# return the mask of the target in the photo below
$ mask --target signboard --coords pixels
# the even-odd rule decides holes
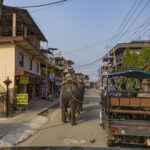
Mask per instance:
[[[29,76],[20,76],[20,80],[19,83],[22,84],[29,84]]]
[[[19,104],[28,105],[28,94],[17,94],[17,104]]]

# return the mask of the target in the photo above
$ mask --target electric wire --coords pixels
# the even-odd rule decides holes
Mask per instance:
[[[74,50],[69,52],[63,52],[63,54],[71,54],[72,55],[74,53],[84,51],[93,47],[95,47],[101,44],[111,40],[113,37],[112,37],[110,38],[109,38],[105,40],[100,41],[92,44],[79,49]],[[123,32],[122,34],[116,36],[116,37],[121,36],[122,36],[131,32],[132,32],[137,29],[137,30],[144,26],[145,25],[150,23],[144,23],[139,26],[132,29],[127,32]]]
[[[147,1],[147,2],[141,10],[133,21],[128,27],[125,32],[127,32],[136,21],[141,15],[145,9],[148,5],[150,1],[150,0]],[[115,45],[123,36],[120,37],[111,44]],[[113,44],[113,43],[114,43],[115,44]]]
[[[110,45],[111,42],[112,44],[113,38],[114,40],[118,32],[122,29],[123,25],[126,21],[126,20],[130,14],[132,10],[135,6],[137,2],[137,0],[135,0],[129,11],[122,22],[118,29],[115,33],[112,39],[112,41],[111,39],[108,45]]]
[[[133,12],[126,22],[122,27],[123,29],[119,31],[118,35],[121,34],[121,31],[122,33],[124,29],[128,24],[136,12],[140,6],[142,4],[143,0],[141,0],[137,6],[134,10]],[[111,45],[114,41],[115,39],[116,41],[116,37],[111,43]],[[120,37],[120,36],[119,35],[119,37]],[[110,44],[109,43],[109,45],[110,45]]]
[[[143,30],[139,32],[140,33],[133,38],[134,39],[136,39],[145,35],[146,32],[148,31],[147,28],[150,29],[148,27],[150,26],[146,26]],[[146,31],[145,32],[145,30],[146,30]]]
[[[57,1],[49,3],[37,5],[24,6],[18,7],[17,8],[25,9],[32,8],[42,7],[47,6],[53,5],[66,2],[68,0],[59,0],[61,1]]]
[[[140,32],[140,30],[142,30],[145,29],[147,25],[150,25],[150,23],[146,23],[150,19],[150,17],[147,18],[146,20],[144,21],[143,26],[140,27],[138,30],[136,30],[127,40],[126,42],[128,42],[130,39],[132,39],[132,37],[137,34],[137,32]],[[145,27],[144,26],[145,26]],[[143,27],[144,27],[144,28]],[[142,28],[143,28],[143,29]]]

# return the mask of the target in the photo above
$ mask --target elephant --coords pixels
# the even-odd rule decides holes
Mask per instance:
[[[84,98],[85,88],[85,84],[83,83],[78,83],[78,87],[79,87],[81,92],[82,98],[81,97],[82,102],[81,104],[79,109],[81,109],[77,112],[80,112],[80,110],[83,111],[83,109],[82,105]]]
[[[77,109],[78,108],[79,108],[82,102],[82,93],[79,87],[78,88],[78,84],[72,80],[68,80],[65,84],[64,83],[61,89],[60,96],[60,104],[62,116],[62,120],[65,124],[66,122],[66,112],[68,112],[67,109],[69,107],[71,108],[70,115],[71,121],[71,125],[76,125],[76,122],[75,113]]]

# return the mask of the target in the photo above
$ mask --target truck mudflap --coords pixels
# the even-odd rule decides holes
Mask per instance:
[[[111,121],[110,120],[109,125],[110,131],[112,135],[117,135],[132,136],[148,137],[150,137],[150,121],[138,121],[134,120],[134,121],[125,120],[121,120],[113,121],[115,120]]]

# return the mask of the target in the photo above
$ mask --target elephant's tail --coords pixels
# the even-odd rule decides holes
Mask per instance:
[[[72,96],[72,98],[76,101],[81,104],[83,104],[83,102],[76,98],[76,96],[75,98],[71,92]]]

